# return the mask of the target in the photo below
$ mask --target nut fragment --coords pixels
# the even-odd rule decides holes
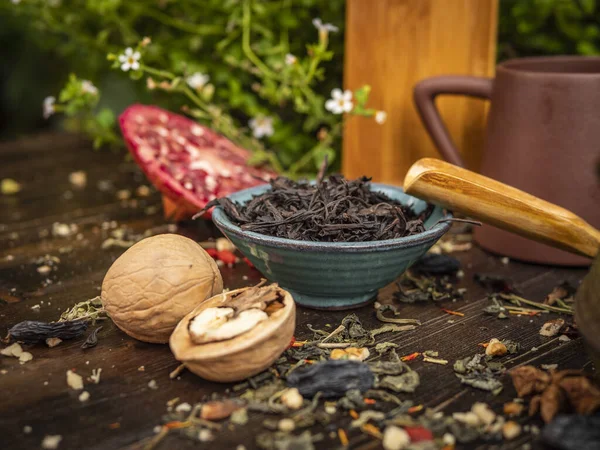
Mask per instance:
[[[388,425],[385,429],[383,436],[382,445],[385,450],[401,450],[405,448],[409,445],[411,440],[409,434],[402,428],[392,425]]]
[[[489,342],[485,352],[487,356],[502,356],[506,354],[507,353],[507,349],[505,345],[497,339],[493,337]]]
[[[487,404],[481,402],[477,402],[472,405],[471,410],[478,418],[481,423],[485,425],[489,425],[493,423],[497,415],[491,410]]]
[[[362,361],[366,360],[370,355],[370,351],[366,348],[349,347],[345,349],[335,349],[331,351],[330,355],[330,359],[346,359]]]
[[[524,408],[523,404],[515,402],[509,402],[504,404],[503,409],[504,414],[508,416],[517,416],[521,414]]]
[[[224,400],[222,401],[215,401],[209,402],[203,405],[201,411],[201,418],[207,420],[220,420],[224,419],[228,417],[235,411],[241,407],[240,405],[235,402],[231,400]]]
[[[550,337],[557,335],[562,327],[564,326],[565,321],[559,318],[559,319],[550,320],[545,323],[541,328],[539,332],[540,335]]]
[[[237,317],[233,317],[234,311],[232,308],[208,308],[190,322],[190,326],[189,331],[193,342],[197,344],[203,344],[211,342],[227,340],[249,331],[259,323],[268,318],[267,313],[259,309],[249,309],[241,312]]]
[[[276,285],[240,289],[217,295],[199,305],[178,324],[170,339],[170,346],[175,358],[184,363],[189,370],[209,380],[222,382],[239,381],[256,374],[270,366],[288,346],[293,334],[295,323],[295,304],[290,294]]]
[[[303,404],[303,397],[299,392],[297,388],[287,388],[281,396],[281,402],[286,406],[291,409],[295,410],[300,408]]]
[[[503,435],[505,439],[510,440],[511,440],[517,437],[521,434],[521,425],[513,421],[509,421],[504,424],[504,425],[502,429]]]

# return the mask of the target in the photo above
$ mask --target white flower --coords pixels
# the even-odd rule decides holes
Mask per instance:
[[[52,115],[55,113],[55,102],[56,100],[54,96],[49,96],[44,99],[43,104],[43,116],[46,120],[47,119]]]
[[[330,32],[338,32],[339,28],[329,23],[327,23],[323,24],[320,18],[314,18],[312,22],[315,27],[321,32],[327,33]]]
[[[199,72],[197,72],[186,78],[186,81],[189,86],[194,89],[200,89],[206,84],[207,84],[210,79],[211,78],[207,75]]]
[[[124,54],[119,55],[119,61],[122,63],[121,68],[125,72],[130,70],[130,69],[134,70],[138,70],[140,66],[139,61],[141,54],[137,51],[134,52],[132,48],[128,46],[125,50]]]
[[[285,55],[285,64],[288,65],[292,65],[296,64],[297,60],[297,57],[292,54],[289,53]]]
[[[326,101],[325,108],[335,114],[341,114],[345,112],[349,112],[353,109],[352,94],[351,90],[346,90],[342,93],[341,89],[336,88],[331,91],[332,98]]]
[[[254,118],[249,121],[249,125],[253,132],[254,137],[261,138],[265,136],[269,136],[273,135],[274,131],[273,124],[273,119],[268,116],[263,116]]]
[[[375,120],[378,124],[382,124],[386,121],[387,117],[387,113],[384,111],[377,111],[374,116]]]
[[[20,3],[22,1],[20,0],[11,0],[12,3],[16,5]]]
[[[81,87],[81,89],[83,93],[87,93],[92,95],[96,95],[98,94],[98,90],[97,88],[91,81],[87,80],[82,80]]]

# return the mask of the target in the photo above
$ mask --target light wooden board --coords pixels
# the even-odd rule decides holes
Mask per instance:
[[[387,182],[400,185],[409,166],[419,158],[439,155],[421,123],[413,103],[413,87],[419,80],[436,75],[464,75],[493,76],[495,63],[498,2],[494,0],[348,0],[345,63],[345,88],[355,89],[364,84],[372,85],[370,105],[388,112],[387,122],[383,125],[376,124],[373,119],[352,116],[345,127],[342,165],[346,177],[373,176],[376,181]],[[462,97],[445,97],[438,100],[442,115],[469,168],[478,169],[482,149],[487,105],[484,101]]]

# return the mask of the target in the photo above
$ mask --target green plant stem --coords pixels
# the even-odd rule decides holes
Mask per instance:
[[[514,294],[500,294],[499,296],[503,299],[507,300],[511,302],[521,302],[537,308],[555,312],[559,313],[563,313],[573,315],[573,309],[568,309],[556,307],[537,302],[523,298]]]
[[[190,23],[168,16],[168,15],[150,8],[145,8],[140,11],[146,15],[164,24],[180,30],[200,35],[219,35],[223,33],[223,27],[219,25],[208,25],[206,24],[198,25]]]
[[[268,78],[276,80],[280,78],[265,64],[261,61],[251,48],[250,42],[251,20],[251,0],[244,0],[243,7],[243,15],[242,24],[243,30],[242,45],[242,49],[247,58]]]

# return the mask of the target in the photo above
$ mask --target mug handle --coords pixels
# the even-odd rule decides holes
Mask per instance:
[[[464,162],[452,140],[435,104],[435,98],[440,94],[464,95],[474,97],[490,99],[492,93],[493,79],[470,76],[439,76],[422,80],[415,85],[413,95],[416,108],[422,121],[430,136],[442,155],[447,161],[460,167],[464,167]]]

